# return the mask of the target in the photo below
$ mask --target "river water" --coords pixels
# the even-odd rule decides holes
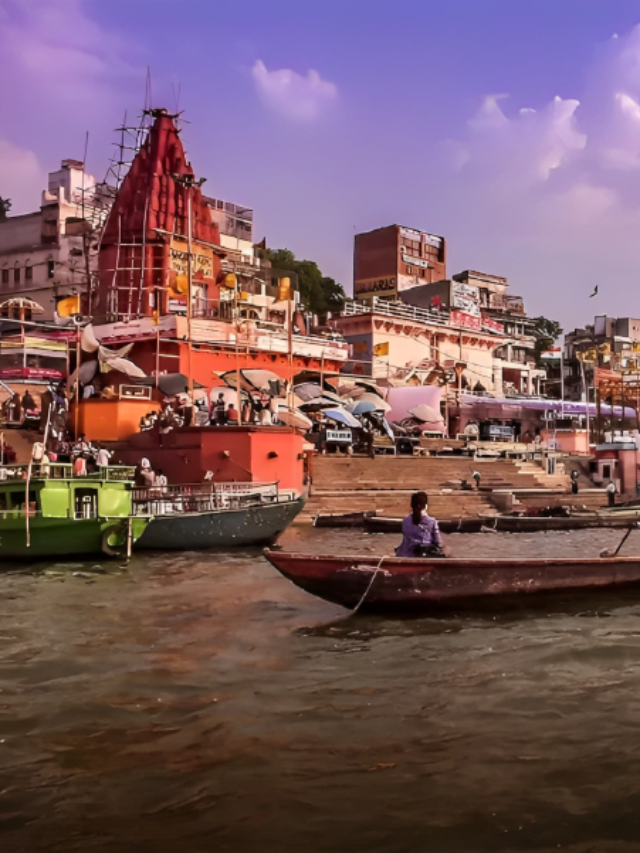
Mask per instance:
[[[513,607],[408,619],[349,614],[296,589],[265,562],[258,549],[228,553],[183,553],[136,556],[126,567],[116,562],[53,563],[12,570],[4,564],[0,584],[0,851],[19,851],[217,851],[349,851],[354,853],[558,851],[613,853],[640,850],[640,591],[547,598]],[[618,530],[528,535],[486,534],[447,536],[453,555],[593,555],[621,540]],[[285,533],[283,545],[305,551],[389,553],[399,537],[299,527]],[[625,554],[640,548],[640,531],[625,544]]]

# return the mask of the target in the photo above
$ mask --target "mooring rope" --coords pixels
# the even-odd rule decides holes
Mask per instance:
[[[379,570],[386,556],[382,556],[379,561],[374,571],[367,587],[364,593],[356,606],[352,611],[352,613],[356,613],[359,609],[363,603],[371,588]]]

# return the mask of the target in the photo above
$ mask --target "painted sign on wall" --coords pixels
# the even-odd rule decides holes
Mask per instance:
[[[192,278],[198,280],[213,279],[213,249],[193,240],[192,245]],[[179,275],[188,275],[188,254],[186,241],[173,238],[170,245],[170,270]]]
[[[354,294],[372,293],[389,292],[394,292],[396,288],[396,276],[391,276],[387,277],[354,281]]]
[[[475,316],[459,310],[455,310],[450,312],[450,318],[452,325],[468,329],[481,330],[482,326],[482,322],[480,316]]]

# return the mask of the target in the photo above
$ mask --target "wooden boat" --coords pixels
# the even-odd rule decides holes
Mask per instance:
[[[438,606],[495,599],[501,596],[528,596],[534,593],[586,590],[640,584],[640,557],[621,557],[534,559],[466,559],[374,557],[361,555],[347,556],[313,555],[266,549],[265,555],[269,562],[298,587],[318,597],[350,609],[425,610]]]
[[[242,547],[271,543],[285,530],[304,507],[306,496],[279,489],[277,483],[207,483],[134,490],[134,511],[153,518],[135,545],[135,549],[174,550],[196,550],[217,547]]]
[[[591,513],[575,513],[568,516],[521,516],[509,514],[482,514],[474,518],[462,518],[458,520],[450,520],[438,521],[442,533],[475,533],[485,529],[513,533],[526,533],[574,530],[596,528],[606,528],[623,529],[629,526],[636,519],[640,520],[640,513],[616,513],[603,511]],[[402,518],[377,516],[373,518],[365,518],[363,523],[366,529],[371,532],[402,533]]]
[[[318,514],[314,519],[313,523],[315,527],[327,528],[362,527],[368,520],[376,516],[376,510],[372,511],[365,511],[349,513],[335,514]]]
[[[639,513],[618,514],[604,512],[576,513],[565,516],[523,516],[504,514],[487,514],[479,516],[484,526],[501,532],[524,533],[601,528],[625,529],[635,520],[640,519]]]
[[[122,556],[143,532],[149,521],[146,516],[132,516],[132,493],[134,472],[133,468],[116,466],[104,469],[97,475],[75,476],[71,464],[50,463],[42,466],[11,465],[0,467],[0,506],[0,558],[36,559],[55,556],[96,555]]]
[[[442,533],[475,533],[480,531],[487,522],[480,517],[464,517],[457,519],[438,520],[439,526]],[[396,517],[376,516],[374,517],[364,517],[363,522],[364,526],[369,532],[402,533],[402,524],[403,518]]]

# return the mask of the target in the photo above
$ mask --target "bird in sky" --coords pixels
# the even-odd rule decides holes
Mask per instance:
[[[589,298],[591,298],[595,297],[598,293],[598,285],[595,285],[593,292],[594,293],[591,293]]]

